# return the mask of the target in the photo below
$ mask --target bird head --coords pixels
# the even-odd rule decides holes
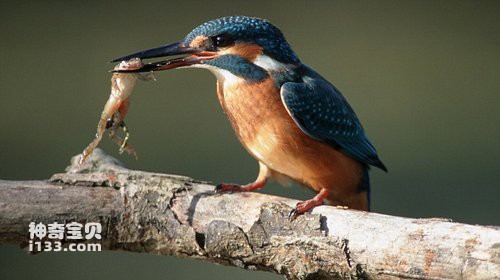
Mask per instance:
[[[115,59],[111,62],[126,60],[133,58],[147,59],[151,58],[177,56],[170,59],[146,64],[143,68],[126,72],[136,72],[157,71],[185,67],[208,68],[219,78],[223,79],[229,76],[235,76],[250,81],[259,81],[265,79],[272,72],[278,72],[294,66],[300,65],[300,61],[287,42],[279,29],[267,21],[262,19],[244,16],[229,16],[209,21],[195,28],[181,41],[142,51]]]

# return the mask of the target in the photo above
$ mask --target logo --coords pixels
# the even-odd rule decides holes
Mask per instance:
[[[82,252],[83,251],[101,251],[101,243],[89,243],[88,240],[101,240],[102,224],[95,222],[91,222],[83,224],[75,222],[64,224],[56,222],[47,224],[31,222],[29,225],[29,242],[28,249],[30,252],[51,251],[55,252],[60,251]],[[67,241],[74,241],[68,243]]]

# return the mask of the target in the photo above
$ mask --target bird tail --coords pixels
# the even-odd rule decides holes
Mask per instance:
[[[330,205],[339,206],[345,206],[351,209],[366,211],[370,211],[371,208],[370,197],[371,192],[369,174],[369,165],[364,165],[362,169],[362,174],[361,181],[358,186],[351,194],[346,196],[341,199],[331,192],[330,196],[327,198]]]
[[[367,207],[367,211],[370,211],[371,207],[371,190],[369,174],[369,168],[368,166],[364,166],[362,169],[362,178],[360,184],[358,188],[358,191],[361,193],[365,192],[367,197],[368,204]]]

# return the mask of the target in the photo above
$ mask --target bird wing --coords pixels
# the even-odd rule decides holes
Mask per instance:
[[[310,78],[302,82],[288,82],[282,85],[281,90],[281,99],[292,118],[302,131],[306,134],[315,139],[326,143],[338,149],[353,158],[365,164],[375,166],[387,171],[386,167],[380,160],[374,147],[366,136],[361,124],[353,110],[343,96],[335,87],[325,80]]]

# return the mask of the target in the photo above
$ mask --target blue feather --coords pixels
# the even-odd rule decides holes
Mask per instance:
[[[209,21],[197,27],[186,36],[183,42],[187,45],[195,38],[200,35],[208,37],[214,36],[225,33],[230,34],[233,38],[237,38],[237,42],[240,42],[256,44],[262,47],[265,54],[283,63],[298,64],[300,61],[287,42],[279,28],[273,25],[266,20],[258,18],[245,16],[228,16]]]
[[[281,90],[281,97],[284,104],[291,116],[302,131],[311,137],[320,141],[325,142],[364,164],[375,166],[387,172],[387,169],[380,160],[374,147],[370,142],[365,133],[361,124],[353,110],[339,90],[311,69],[303,65],[298,70],[302,72],[303,77],[302,82],[287,82],[282,85]]]

